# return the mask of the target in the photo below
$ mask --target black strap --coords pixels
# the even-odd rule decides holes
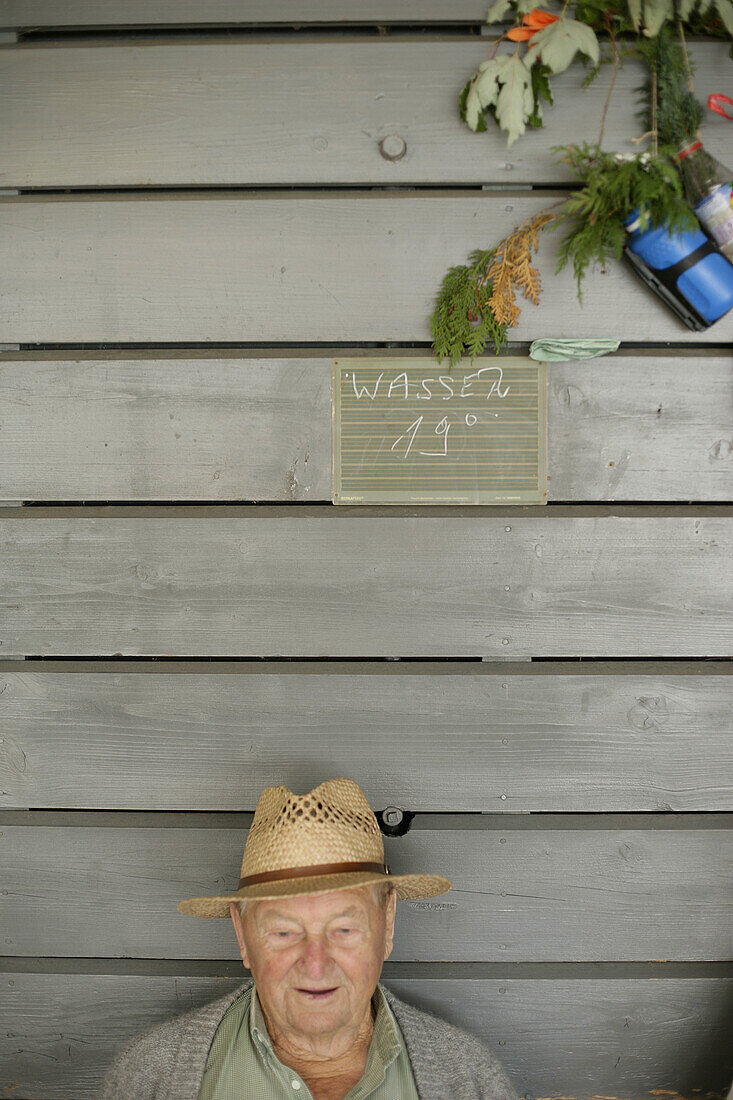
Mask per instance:
[[[718,249],[712,240],[707,237],[703,243],[685,257],[672,266],[664,268],[652,268],[670,289],[675,285],[679,277],[687,270],[712,253],[717,253]]]
[[[644,282],[655,292],[686,326],[694,331],[705,331],[712,323],[701,315],[681,292],[677,286],[677,280],[682,273],[705,256],[718,250],[709,239],[704,244],[676,264],[666,269],[653,268],[637,254],[631,251],[627,243],[624,249],[624,256]]]

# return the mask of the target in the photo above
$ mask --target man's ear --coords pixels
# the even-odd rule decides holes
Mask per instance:
[[[231,918],[237,938],[240,951],[240,956],[245,968],[249,969],[249,962],[244,934],[244,918],[240,912],[238,904],[230,902],[229,908]]]
[[[385,948],[384,959],[386,960],[392,952],[393,946],[397,896],[393,889],[388,899],[385,911]]]

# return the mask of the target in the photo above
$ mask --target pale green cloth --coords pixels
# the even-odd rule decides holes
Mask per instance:
[[[595,338],[580,339],[562,338],[546,338],[535,340],[532,344],[529,351],[529,356],[535,360],[547,362],[590,359],[616,351],[621,341],[611,339]]]
[[[209,1054],[198,1100],[313,1100],[308,1087],[299,1075],[279,1061],[273,1051],[258,998],[252,986],[225,1014],[216,1032]],[[372,1002],[376,1010],[373,1036],[363,1077],[347,1094],[346,1100],[418,1100],[418,1093],[402,1034],[381,989],[377,987]]]

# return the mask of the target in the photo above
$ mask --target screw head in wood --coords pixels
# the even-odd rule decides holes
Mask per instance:
[[[396,134],[391,134],[383,138],[379,144],[379,149],[383,158],[393,162],[402,158],[406,152],[406,143],[400,135]]]

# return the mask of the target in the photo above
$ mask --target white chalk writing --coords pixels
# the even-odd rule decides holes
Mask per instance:
[[[433,429],[435,435],[443,436],[443,450],[431,451],[422,450],[417,453],[424,456],[435,457],[448,457],[448,435],[453,422],[446,416],[441,419]],[[420,415],[393,442],[390,449],[394,452],[401,440],[409,439],[404,452],[401,456],[404,460],[408,457],[416,436],[425,419],[424,415]],[[472,413],[466,413],[464,421],[467,427],[472,427],[478,422],[478,418]]]
[[[508,384],[502,388],[503,372],[499,365],[491,365],[465,374],[458,390],[459,379],[445,375],[421,378],[419,382],[412,382],[416,389],[411,390],[407,372],[401,372],[387,382],[384,371],[380,372],[373,384],[373,390],[366,385],[358,383],[355,370],[351,375],[353,391],[357,401],[367,397],[372,402],[379,396],[388,400],[407,400],[411,398],[428,401],[433,400],[450,400],[451,397],[470,398],[484,397],[488,401],[494,396],[502,400],[511,392]],[[484,395],[478,383],[490,381],[487,391]],[[442,391],[434,387],[442,386]],[[474,389],[474,382],[478,388]],[[484,379],[484,375],[490,376]]]

